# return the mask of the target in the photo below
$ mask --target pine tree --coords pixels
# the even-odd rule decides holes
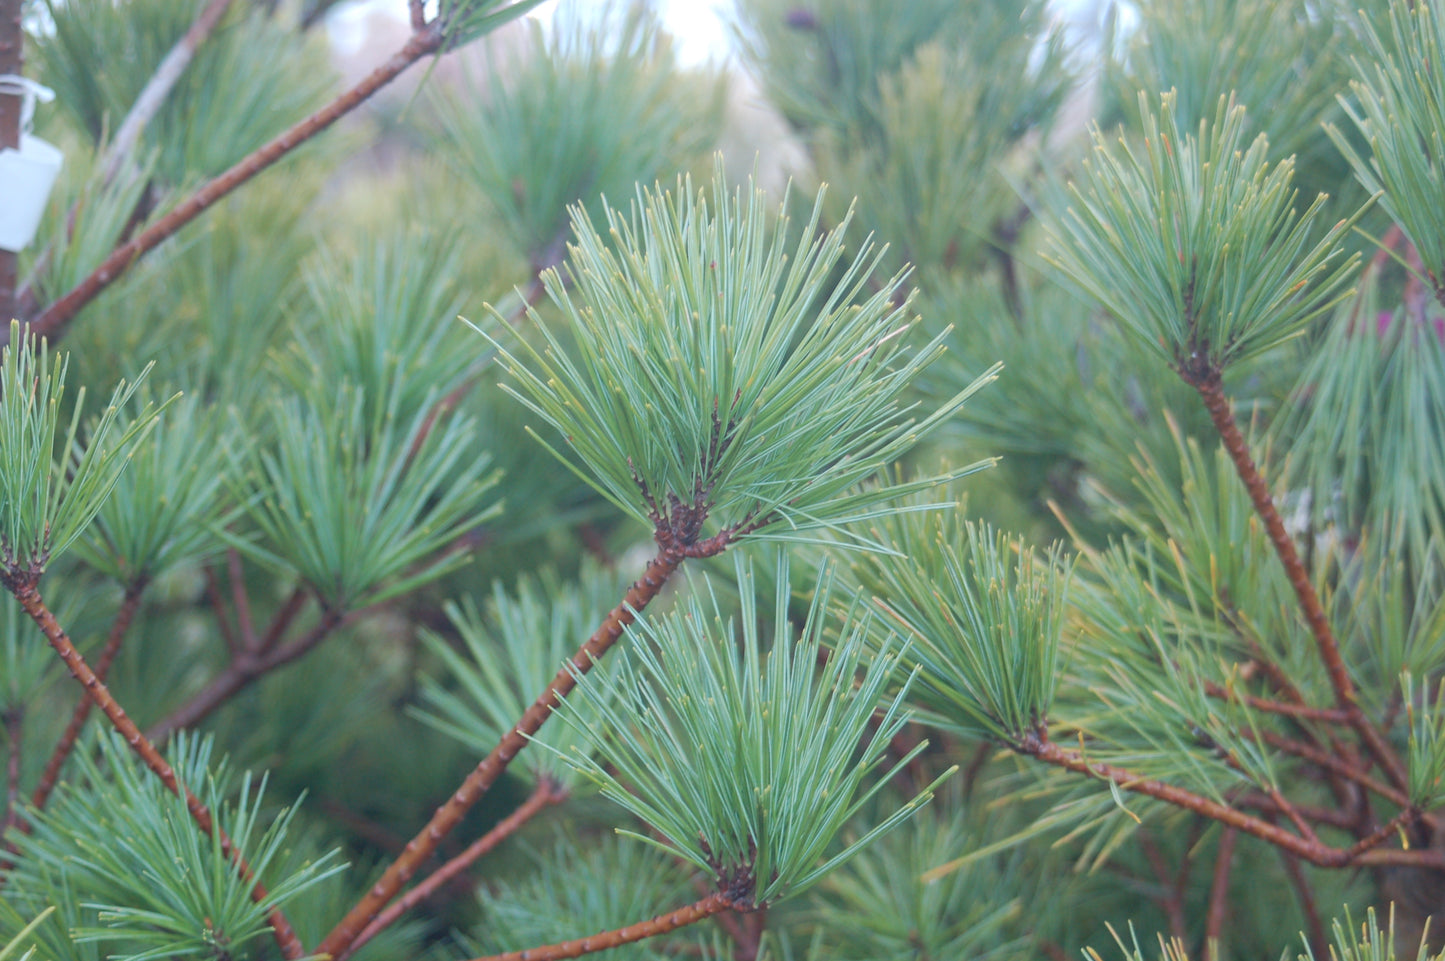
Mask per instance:
[[[0,0],[0,73],[25,71],[56,91],[36,131],[66,149],[66,165],[35,244],[0,261],[0,490],[1,958],[56,958],[629,958],[1441,958],[1445,868],[1445,25],[1440,4],[1164,0],[1113,9],[1090,47],[1035,0],[738,0],[740,55],[808,156],[788,190],[768,193],[750,157],[726,156],[727,75],[682,64],[645,4],[532,24],[533,0],[417,0],[399,51],[352,89],[336,92],[315,27],[330,5]],[[327,130],[420,61],[480,48],[469,75],[431,79],[365,120]],[[345,162],[384,132],[398,159],[389,171]],[[18,134],[16,99],[0,93],[0,145]]]

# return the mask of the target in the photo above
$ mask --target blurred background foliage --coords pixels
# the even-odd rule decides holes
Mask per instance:
[[[713,151],[805,212],[826,181],[825,223],[889,246],[878,279],[909,268],[891,294],[949,347],[912,389],[936,406],[1000,360],[1004,373],[898,468],[910,476],[1003,456],[943,518],[910,514],[871,533],[913,558],[908,570],[871,556],[843,576],[918,634],[976,616],[1039,640],[1015,665],[1005,637],[967,670],[1001,679],[1002,689],[946,680],[950,638],[930,638],[913,698],[925,720],[899,734],[901,755],[930,740],[886,789],[895,808],[955,763],[962,769],[926,812],[739,937],[709,925],[615,957],[1032,959],[1118,951],[1105,925],[1176,937],[1198,958],[1212,905],[1229,906],[1213,958],[1281,957],[1323,918],[1397,899],[1402,958],[1445,897],[1439,875],[1314,869],[1194,816],[1025,762],[999,747],[1044,718],[1098,756],[1215,797],[1293,787],[1322,806],[1329,790],[1246,734],[1311,728],[1206,696],[1269,662],[1320,704],[1330,692],[1298,612],[1194,391],[1044,261],[1042,216],[1061,207],[1089,149],[1087,123],[1136,144],[1159,92],[1174,89],[1180,130],[1193,130],[1233,94],[1274,162],[1293,156],[1300,210],[1324,192],[1322,224],[1352,218],[1368,200],[1372,66],[1401,44],[1386,1],[1154,0],[1059,8],[1034,0],[737,0],[731,63],[686,63],[646,3],[562,6],[547,24],[525,20],[447,57],[191,224],[87,308],[62,343],[94,415],[112,383],[150,364],[149,396],[187,395],[169,407],[80,549],[47,572],[57,616],[87,652],[100,652],[126,589],[142,574],[148,586],[107,683],[142,725],[159,731],[236,665],[243,627],[278,651],[317,632],[317,643],[242,684],[198,724],[208,739],[175,744],[206,784],[205,756],[269,774],[264,797],[221,777],[209,788],[232,816],[286,828],[272,870],[305,878],[350,861],[347,873],[296,892],[287,909],[309,945],[368,883],[610,604],[651,553],[645,532],[549,457],[524,429],[536,420],[501,390],[489,347],[458,315],[500,337],[489,304],[534,345],[571,336],[538,277],[563,261],[570,204],[605,224],[604,202],[625,211],[641,184],[709,171]],[[1432,691],[1445,670],[1445,317],[1429,285],[1443,265],[1414,261],[1384,205],[1371,207],[1346,245],[1367,255],[1357,291],[1290,341],[1228,369],[1225,385],[1326,598],[1371,713],[1439,715],[1439,701],[1401,693],[1402,670]],[[113,181],[101,183],[98,157],[142,85],[195,14],[191,0],[44,0],[27,6],[30,71],[58,93],[36,130],[68,152],[39,240],[20,260],[42,302],[70,289],[113,245],[339,89],[316,4],[240,4],[225,17]],[[364,949],[366,959],[467,957],[626,924],[693,899],[689,869],[610,830],[639,825],[581,789]],[[122,903],[124,864],[61,872],[64,831],[139,791],[109,738],[89,738],[67,772],[70,784],[21,849],[34,904],[0,891],[0,944],[17,935],[44,901],[60,908],[33,936],[44,958],[142,957],[143,924],[99,919],[95,902]],[[9,783],[31,790],[77,694],[9,597],[0,599],[0,755],[15,762]],[[408,499],[355,574],[354,517],[311,490],[331,469],[361,471],[365,497]],[[450,857],[514,808],[538,776],[571,777],[541,752],[505,779],[441,848]],[[1237,843],[1238,866],[1211,890],[1215,860]],[[270,941],[252,937],[226,957],[270,957]],[[1370,932],[1341,956],[1384,958]],[[864,811],[845,843],[875,822]]]

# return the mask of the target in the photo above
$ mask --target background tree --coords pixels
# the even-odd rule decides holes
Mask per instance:
[[[728,144],[726,75],[684,65],[643,6],[505,28],[459,83],[437,77],[398,114],[324,132],[415,63],[495,32],[532,10],[529,0],[412,3],[410,34],[376,72],[336,94],[313,26],[329,4],[10,3],[0,13],[0,50],[58,92],[38,131],[68,152],[41,238],[0,279],[7,329],[0,378],[0,710],[6,759],[0,957],[574,957],[844,958],[1414,956],[1427,918],[1445,903],[1442,526],[1445,486],[1445,29],[1439,4],[1154,3],[1114,8],[1091,53],[1041,3],[740,0],[736,24],[742,57],[809,157],[790,191],[769,196],[709,153]],[[397,153],[389,170],[344,164],[384,126]]]

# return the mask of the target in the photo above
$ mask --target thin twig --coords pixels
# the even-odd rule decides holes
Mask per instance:
[[[1407,781],[1403,767],[1394,752],[1357,704],[1353,682],[1343,661],[1338,644],[1317,593],[1276,508],[1263,477],[1254,461],[1225,396],[1219,371],[1211,368],[1201,376],[1184,375],[1201,396],[1224,446],[1248,492],[1256,512],[1263,522],[1276,554],[1280,558],[1330,678],[1338,706],[1350,714],[1350,722],[1365,748],[1397,788],[1406,791]]]
[[[1360,862],[1363,855],[1384,842],[1395,828],[1418,818],[1420,813],[1412,807],[1405,808],[1389,824],[1347,849],[1333,848],[1317,840],[1313,841],[1284,830],[1277,825],[1174,785],[1146,778],[1116,766],[1090,760],[1081,753],[1062,748],[1038,734],[1029,734],[1015,745],[1019,751],[1056,766],[1107,781],[1126,791],[1151,797],[1210,818],[1271,843],[1321,867],[1340,868]],[[1392,855],[1411,855],[1413,851],[1375,851],[1374,862],[1394,863]]]
[[[138,96],[110,142],[102,162],[102,177],[105,184],[112,182],[145,127],[160,109],[169,93],[183,74],[199,47],[211,33],[227,11],[232,0],[211,0],[198,14],[186,32],[162,60]]]
[[[242,651],[257,651],[258,643],[255,633],[248,593],[245,586],[244,573],[239,552],[233,547],[227,549],[227,568],[232,597],[232,605],[235,611]]]
[[[1183,869],[1172,876],[1161,850],[1148,831],[1142,828],[1138,832],[1140,848],[1159,882],[1161,893],[1158,899],[1165,911],[1169,925],[1171,938],[1181,940],[1187,939],[1187,924],[1182,887],[1175,884],[1178,879],[1185,876]],[[1187,851],[1184,858],[1186,864],[1189,859]]]
[[[58,780],[61,771],[80,735],[94,702],[83,693],[69,722],[46,764],[30,803],[37,809],[43,809]],[[147,577],[140,577],[128,587],[113,622],[105,645],[94,669],[97,678],[102,681],[106,678],[135,615],[139,608],[143,593],[149,581]]]
[[[1331,808],[1326,808],[1300,804],[1292,804],[1294,811],[1306,820],[1344,830],[1354,832],[1357,819],[1353,814]],[[1284,810],[1278,801],[1267,795],[1260,793],[1244,793],[1230,799],[1231,803],[1240,807],[1255,809],[1272,814],[1285,814]]]
[[[1236,691],[1231,691],[1222,685],[1212,681],[1205,681],[1205,691],[1208,696],[1224,701],[1241,702],[1256,710],[1290,717],[1327,723],[1346,724],[1352,723],[1350,712],[1336,708],[1317,708],[1302,704],[1282,702],[1250,695],[1242,695]]]
[[[618,929],[562,943],[484,957],[473,961],[555,961],[604,950],[669,932],[739,906],[721,893],[716,892],[694,904],[654,918]]]
[[[1226,827],[1221,836],[1218,847],[1204,934],[1204,947],[1199,956],[1206,958],[1219,958],[1218,943],[1228,914],[1228,891],[1234,850],[1238,835],[1237,828]]]
[[[192,727],[208,716],[238,692],[265,674],[308,653],[340,627],[350,623],[366,612],[352,612],[346,615],[326,609],[317,624],[301,637],[288,644],[267,650],[243,650],[203,688],[188,701],[151,727],[147,734],[154,742],[163,743],[175,731]]]
[[[1296,893],[1306,924],[1306,937],[1313,956],[1318,959],[1329,957],[1328,942],[1325,926],[1317,905],[1314,892],[1305,875],[1298,858],[1284,851],[1279,852],[1286,873]]]
[[[236,635],[227,612],[220,586],[219,579],[213,566],[207,564],[204,568],[207,596],[211,605],[217,627],[229,654],[234,657],[240,653],[240,642]]]
[[[308,592],[299,584],[291,593],[280,609],[275,614],[265,633],[260,638],[257,649],[262,652],[271,651],[304,607],[308,599]]]
[[[203,832],[219,838],[222,852],[234,865],[240,877],[252,885],[250,896],[255,903],[264,903],[269,893],[254,877],[243,856],[220,827],[215,824],[210,812],[177,778],[173,769],[156,748],[143,734],[78,652],[41,598],[34,577],[17,581],[7,579],[6,586],[47,638],[52,647],[130,747],[173,794],[184,798],[189,813]],[[279,907],[271,907],[266,915],[284,958],[299,959],[306,953],[294,930]]]
[[[434,872],[384,909],[362,932],[349,948],[353,953],[418,904],[432,896],[439,888],[467,869],[478,859],[492,850],[544,808],[561,802],[568,796],[567,792],[549,778],[542,776],[527,799],[515,810],[457,856],[449,860]]]
[[[147,229],[113,251],[87,278],[43,311],[30,327],[35,333],[57,339],[77,314],[128,270],[142,256],[155,248],[214,204],[366,101],[369,97],[420,59],[439,51],[446,37],[440,24],[435,22],[412,35],[401,49],[350,90],[273,139],[206,184]]]
[[[1260,732],[1261,739],[1270,746],[1315,764],[1371,791],[1402,807],[1409,805],[1408,795],[1371,777],[1357,768],[1321,749],[1311,745],[1268,732]]]
[[[629,588],[622,600],[556,676],[500,742],[468,776],[377,881],[316,948],[317,953],[329,954],[336,961],[347,961],[352,943],[426,860],[444,836],[458,824],[473,804],[487,791],[550,716],[562,697],[572,690],[578,679],[621,638],[623,631],[658,593],[686,556],[676,545],[660,546],[658,553],[649,563],[642,577]]]

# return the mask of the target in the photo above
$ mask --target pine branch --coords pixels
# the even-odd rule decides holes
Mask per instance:
[[[228,665],[188,701],[145,732],[154,742],[161,743],[177,730],[192,727],[208,716],[239,691],[271,671],[295,660],[310,652],[337,629],[365,615],[370,609],[344,614],[331,610],[324,611],[319,622],[302,636],[284,646],[267,648],[261,647],[241,648]]]
[[[316,953],[331,955],[337,961],[343,961],[350,956],[354,941],[432,853],[443,837],[459,823],[469,809],[492,785],[553,712],[560,699],[573,689],[579,676],[586,673],[621,636],[623,631],[658,593],[686,556],[676,543],[659,531],[659,551],[648,565],[642,577],[631,586],[615,608],[506,735],[438,810],[375,884],[316,948]],[[727,540],[718,542],[718,552],[726,546]]]
[[[1203,951],[1199,952],[1201,957],[1213,957],[1218,955],[1217,946],[1228,916],[1228,892],[1235,845],[1238,837],[1238,829],[1226,826],[1221,836],[1217,851],[1215,867],[1207,912]]]
[[[1279,854],[1287,875],[1300,903],[1301,910],[1305,917],[1307,942],[1315,958],[1328,958],[1326,930],[1318,908],[1314,892],[1304,874],[1298,858],[1281,850]]]
[[[240,651],[240,642],[226,610],[220,587],[219,579],[213,566],[208,564],[204,568],[207,597],[211,605],[217,629],[228,652],[234,657]]]
[[[1327,771],[1338,775],[1402,807],[1409,805],[1408,794],[1381,783],[1353,765],[1315,746],[1267,732],[1261,732],[1261,740],[1272,747],[1313,763]]]
[[[555,961],[604,950],[663,934],[697,922],[730,909],[745,909],[743,905],[736,903],[721,892],[716,892],[690,905],[646,921],[583,938],[552,945],[479,958],[472,961]]]
[[[58,781],[59,775],[83,728],[94,702],[89,696],[82,694],[69,722],[47,763],[30,801],[37,810],[44,808]],[[148,579],[142,576],[128,587],[118,610],[100,657],[94,669],[97,680],[104,681],[119,651],[122,642],[139,608]]]
[[[218,834],[223,854],[229,858],[242,878],[253,883],[250,894],[253,901],[259,904],[269,896],[265,887],[254,880],[250,869],[241,853],[214,821],[210,812],[189,789],[179,783],[172,767],[139,729],[78,652],[43,601],[33,577],[18,582],[7,578],[6,585],[23,609],[35,622],[72,674],[133,750],[172,793],[184,797],[191,817],[206,835]],[[284,957],[293,960],[303,957],[305,951],[294,930],[278,906],[267,911],[274,937]]]
[[[1337,868],[1366,863],[1365,855],[1369,854],[1368,863],[1391,864],[1415,863],[1415,851],[1374,850],[1390,838],[1397,828],[1419,819],[1420,811],[1408,805],[1386,825],[1346,849],[1333,848],[1317,840],[1313,841],[1284,830],[1277,825],[1174,785],[1148,779],[1122,768],[1090,760],[1082,753],[1062,748],[1038,734],[1030,734],[1020,740],[1016,749],[1037,759],[1065,769],[1110,782],[1120,789],[1154,798],[1220,822],[1225,825],[1255,836],[1320,867]],[[1438,852],[1426,863],[1438,863],[1441,859]]]
[[[560,803],[567,798],[568,792],[545,776],[540,778],[532,793],[520,806],[457,856],[451,859],[380,913],[362,932],[348,949],[354,953],[407,912],[433,894],[442,886],[467,869],[481,857],[491,851],[539,812],[549,806]]]
[[[1257,710],[1301,719],[1340,724],[1349,724],[1351,719],[1348,711],[1337,709],[1311,707],[1307,705],[1273,700],[1250,695],[1242,695],[1238,692],[1229,690],[1214,681],[1204,681],[1205,691],[1209,696],[1220,700],[1243,703]]]
[[[1155,874],[1160,887],[1160,893],[1157,899],[1164,910],[1168,921],[1171,938],[1182,940],[1187,937],[1187,924],[1184,901],[1184,882],[1187,878],[1191,859],[1189,850],[1185,852],[1178,872],[1172,875],[1161,851],[1153,838],[1145,829],[1141,828],[1138,833],[1140,848]]]
[[[257,639],[255,635],[248,593],[245,588],[244,577],[239,551],[232,547],[227,550],[227,570],[232,596],[232,604],[235,612],[241,648],[249,651],[257,649]]]
[[[1201,396],[1224,446],[1248,492],[1255,509],[1264,524],[1271,542],[1285,569],[1328,672],[1340,708],[1348,713],[1350,723],[1366,748],[1397,789],[1405,790],[1408,782],[1398,757],[1357,704],[1354,685],[1341,656],[1338,644],[1317,593],[1276,508],[1262,475],[1255,464],[1225,396],[1219,367],[1210,365],[1200,375],[1180,367],[1180,374]]]
[[[247,156],[205,185],[146,230],[114,250],[92,273],[35,318],[30,327],[37,334],[57,339],[80,311],[120,277],[142,256],[155,248],[217,202],[354,109],[420,59],[440,50],[446,37],[440,23],[434,21],[423,30],[413,33],[404,46],[354,87]]]

